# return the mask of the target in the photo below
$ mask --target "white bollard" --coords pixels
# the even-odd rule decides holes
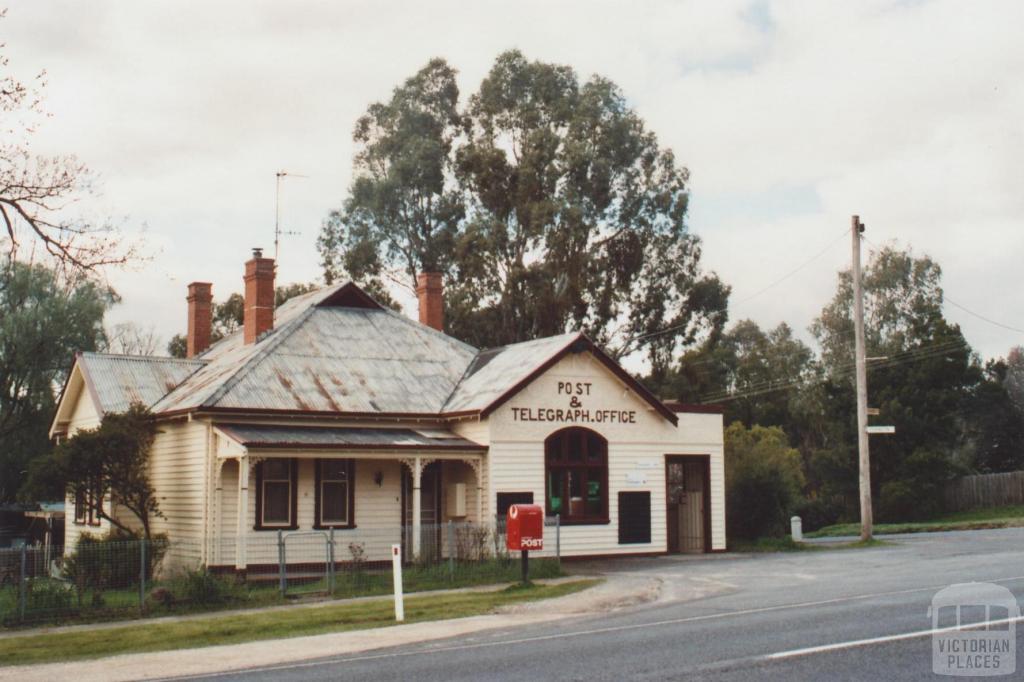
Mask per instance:
[[[393,578],[394,592],[395,614],[396,621],[401,622],[404,620],[404,606],[402,576],[402,564],[401,545],[395,543],[392,547]]]
[[[799,542],[803,540],[802,533],[802,519],[798,516],[793,516],[791,519],[791,537],[794,542]]]

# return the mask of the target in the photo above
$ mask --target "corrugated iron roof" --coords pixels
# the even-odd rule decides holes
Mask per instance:
[[[99,404],[98,408],[102,413],[126,411],[133,402],[140,402],[150,407],[204,365],[203,361],[158,357],[117,355],[82,352],[77,359]]]
[[[217,428],[230,438],[248,448],[287,449],[402,449],[465,450],[482,451],[487,448],[447,431],[432,429],[337,427],[273,426],[229,423],[217,423]]]
[[[86,375],[107,411],[125,410],[133,399],[140,399],[158,413],[207,409],[335,413],[436,415],[486,411],[507,398],[577,341],[605,357],[577,332],[481,351],[375,303],[348,281],[291,299],[275,311],[275,326],[254,343],[245,344],[241,330],[220,341],[194,360],[90,355]],[[609,358],[605,363],[646,397],[646,391]],[[648,397],[672,420],[675,416],[652,397]]]
[[[482,410],[530,375],[538,366],[542,365],[582,336],[579,331],[505,346],[479,352],[469,366],[466,373],[444,406],[443,412],[457,412]]]

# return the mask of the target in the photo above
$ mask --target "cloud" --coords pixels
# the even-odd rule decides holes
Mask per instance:
[[[39,151],[76,152],[102,176],[104,193],[88,208],[100,215],[127,215],[130,227],[145,224],[162,251],[142,272],[111,275],[126,300],[114,316],[153,326],[166,338],[184,327],[184,285],[193,279],[213,280],[217,297],[241,289],[242,264],[252,246],[271,246],[274,220],[274,172],[282,169],[310,176],[284,180],[282,225],[301,234],[282,239],[281,281],[310,281],[320,276],[314,241],[324,214],[341,202],[350,179],[351,129],[359,114],[435,55],[458,67],[463,94],[473,91],[500,50],[519,46],[529,57],[571,64],[584,76],[599,72],[618,83],[649,125],[692,171],[692,229],[705,239],[705,262],[734,286],[734,301],[758,291],[821,250],[859,212],[877,244],[895,238],[935,257],[944,268],[946,288],[953,300],[1012,326],[1024,327],[1016,264],[1022,249],[1022,132],[1024,52],[1018,38],[1024,6],[1016,2],[663,2],[380,3],[16,2],[0,25],[13,66],[28,73],[47,68],[50,117],[33,142]],[[802,330],[829,298],[849,250],[842,243],[787,280],[732,311],[771,326],[783,320]],[[1002,354],[1022,338],[950,308],[949,317],[962,323],[970,341],[986,355]]]

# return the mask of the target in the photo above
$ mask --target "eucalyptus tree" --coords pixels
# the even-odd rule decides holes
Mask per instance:
[[[342,271],[358,280],[402,279],[410,286],[419,272],[435,270],[446,274],[446,330],[475,345],[489,347],[582,328],[619,358],[643,350],[657,371],[664,371],[681,349],[724,323],[729,288],[700,268],[701,242],[686,226],[689,174],[669,149],[662,148],[615,84],[597,75],[582,83],[572,67],[527,60],[518,50],[501,53],[476,92],[460,110],[453,71],[438,59],[396,90],[389,103],[372,105],[356,127],[356,179],[342,209],[329,215],[318,242],[328,279]]]
[[[434,59],[393,91],[390,101],[371,104],[365,114],[358,119],[353,135],[358,150],[353,161],[354,179],[342,207],[328,214],[317,241],[327,283],[346,275],[359,282],[379,298],[390,281],[413,291],[419,271],[448,271],[464,211],[464,201],[455,184],[453,169],[453,145],[462,128],[456,72],[443,59]]]
[[[66,277],[40,264],[31,265],[7,259],[0,263],[0,356],[0,502],[13,500],[30,460],[48,449],[48,429],[55,405],[55,395],[66,379],[76,351],[98,350],[106,343],[103,325],[104,314],[117,299],[114,293],[80,276]]]

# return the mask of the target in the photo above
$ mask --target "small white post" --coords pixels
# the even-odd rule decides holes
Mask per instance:
[[[393,581],[394,587],[395,619],[399,622],[404,621],[404,606],[402,576],[402,557],[400,544],[393,544],[392,549]]]
[[[799,542],[803,540],[802,533],[802,519],[798,516],[793,516],[791,519],[791,537],[794,542]]]

